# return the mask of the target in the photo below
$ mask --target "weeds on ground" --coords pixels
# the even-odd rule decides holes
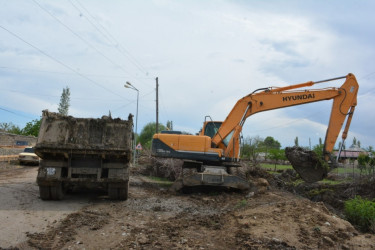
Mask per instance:
[[[247,201],[248,200],[244,199],[240,201],[236,204],[235,208],[236,207],[237,208],[241,208],[246,206],[247,205]]]
[[[305,181],[299,178],[300,179],[296,179],[296,180],[292,182],[293,186],[295,186],[295,187],[299,185],[300,184],[305,183]]]
[[[346,179],[338,180],[334,180],[324,179],[321,181],[318,182],[320,183],[330,185],[337,185],[343,183],[347,181]]]
[[[373,233],[375,233],[375,200],[370,200],[364,199],[359,196],[357,196],[353,199],[351,199],[345,202],[345,215],[348,220],[355,225],[359,226],[361,230],[365,231],[369,231]]]
[[[161,177],[149,176],[148,178],[150,179],[159,185],[164,186],[170,186],[174,183],[166,178]]]
[[[311,198],[317,196],[317,195],[321,195],[325,193],[333,193],[335,192],[331,189],[325,188],[320,189],[318,188],[319,189],[314,189],[310,190],[307,194],[307,196]]]

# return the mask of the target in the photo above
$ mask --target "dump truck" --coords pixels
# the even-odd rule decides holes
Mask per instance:
[[[250,186],[245,179],[239,163],[240,159],[240,134],[247,118],[257,113],[272,110],[327,100],[333,100],[329,123],[327,129],[321,160],[316,160],[316,156],[312,153],[307,153],[301,150],[288,150],[287,156],[293,167],[305,181],[314,182],[323,179],[331,168],[326,165],[334,166],[334,160],[331,154],[341,129],[343,128],[342,139],[346,139],[349,128],[357,103],[358,83],[354,75],[350,73],[345,76],[332,78],[327,80],[313,81],[281,87],[267,87],[258,89],[238,100],[224,121],[214,121],[210,118],[204,121],[202,130],[196,135],[186,135],[179,132],[158,133],[153,136],[152,147],[152,154],[156,157],[178,158],[183,160],[183,175],[180,186],[218,186],[247,190]],[[339,87],[311,88],[315,85],[327,82],[340,80],[345,79],[344,83]]]
[[[109,116],[104,116],[100,119],[88,118],[77,118],[70,116],[66,116],[44,110],[42,115],[42,119],[39,134],[35,148],[35,153],[41,158],[37,178],[41,200],[61,200],[65,192],[68,190],[84,188],[103,188],[107,190],[110,199],[121,200],[126,200],[128,196],[129,174],[129,169],[132,156],[133,121],[130,113],[128,120],[114,119]]]

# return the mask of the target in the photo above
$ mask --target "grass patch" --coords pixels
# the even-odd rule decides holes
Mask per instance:
[[[236,207],[237,208],[241,208],[246,206],[247,205],[247,201],[248,200],[244,199],[240,201],[236,204],[235,208]]]
[[[321,189],[313,189],[308,192],[307,195],[311,198],[316,196],[319,195],[330,192],[331,193],[333,193],[333,190],[325,188]]]
[[[318,182],[320,183],[330,185],[336,185],[346,182],[346,180],[345,179],[341,180],[334,180],[324,179],[321,181]]]
[[[281,173],[269,170],[266,170],[267,173],[272,174],[279,174]]]
[[[275,165],[273,164],[269,164],[261,163],[261,168],[268,170],[273,171],[275,170]],[[292,169],[294,168],[290,165],[280,165],[276,164],[276,170],[282,170]]]
[[[364,199],[357,195],[354,199],[348,200],[345,203],[345,215],[350,222],[358,226],[364,231],[369,231],[373,233],[375,233],[375,200],[371,201],[371,200]]]
[[[305,181],[301,179],[298,179],[292,182],[293,186],[298,186],[300,184],[305,183]]]
[[[152,182],[157,184],[161,186],[169,187],[174,183],[166,178],[151,176],[146,177],[152,181]]]
[[[336,168],[331,171],[332,173],[345,174],[349,174],[353,173],[353,168],[351,167],[347,167],[349,168]],[[354,173],[356,174],[360,174],[360,170],[358,168],[354,168]]]

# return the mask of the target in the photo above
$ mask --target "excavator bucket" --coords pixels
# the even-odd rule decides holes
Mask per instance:
[[[183,175],[181,179],[175,182],[172,187],[176,192],[186,187],[222,187],[235,189],[245,191],[250,189],[250,184],[243,176],[239,176],[234,173],[229,174],[226,167],[214,166],[205,166],[204,171],[202,172],[198,172],[194,169],[184,169]],[[237,172],[238,168],[233,169],[237,169],[232,172]]]
[[[313,151],[306,150],[300,147],[287,147],[285,150],[285,154],[288,159],[293,167],[296,171],[301,177],[305,181],[311,183],[324,179],[327,175],[329,169],[328,164],[324,164],[325,162],[319,158],[319,156]]]

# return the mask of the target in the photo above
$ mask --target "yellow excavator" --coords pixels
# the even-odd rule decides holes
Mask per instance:
[[[239,164],[240,156],[240,133],[247,117],[260,112],[326,100],[333,100],[329,122],[324,143],[323,158],[324,162],[334,163],[331,154],[341,129],[346,119],[346,123],[342,135],[342,140],[346,139],[357,101],[357,95],[359,86],[354,75],[350,73],[348,75],[320,81],[313,81],[282,87],[269,87],[256,90],[238,101],[223,122],[209,120],[204,122],[202,130],[196,135],[187,135],[177,131],[163,131],[153,136],[152,147],[152,154],[156,157],[163,157],[183,159],[183,170],[182,187],[189,186],[221,186],[244,190],[249,189],[249,184],[244,177]],[[290,159],[294,168],[301,176],[305,180],[313,182],[323,179],[327,171],[316,163],[308,165],[310,169],[306,169],[306,165],[296,157]],[[342,79],[346,80],[339,88],[331,87],[320,89],[309,88],[317,84]],[[306,162],[310,159],[302,157]]]

